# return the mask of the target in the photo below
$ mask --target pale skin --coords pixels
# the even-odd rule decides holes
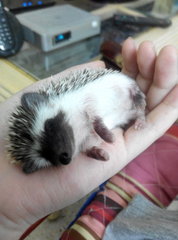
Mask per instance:
[[[24,91],[33,91],[45,84],[52,78],[38,82],[12,97],[0,105],[0,205],[0,239],[17,240],[29,226],[39,219],[50,213],[63,208],[75,202],[123,168],[127,164],[142,152],[157,139],[164,134],[167,129],[175,122],[178,117],[178,57],[177,50],[172,46],[168,46],[162,49],[157,57],[152,42],[144,42],[137,48],[132,39],[129,38],[124,42],[122,56],[123,54],[124,64],[123,72],[135,78],[141,88],[147,96],[147,105],[149,110],[146,119],[146,124],[144,128],[138,131],[132,126],[125,132],[120,129],[113,130],[115,137],[115,142],[111,144],[104,142],[102,147],[109,153],[110,160],[105,162],[92,159],[81,154],[73,160],[71,164],[63,167],[44,169],[29,175],[25,175],[22,171],[20,167],[9,163],[5,149],[5,139],[8,131],[7,122],[9,114],[20,100],[20,97]],[[74,68],[93,67],[91,68],[104,67],[104,63],[99,61],[78,66]],[[57,76],[66,74],[70,71],[67,70]]]

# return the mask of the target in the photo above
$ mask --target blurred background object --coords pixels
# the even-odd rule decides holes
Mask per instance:
[[[41,8],[42,7],[51,5],[55,3],[55,0],[14,0],[16,1],[12,0],[5,0],[3,1],[5,6],[9,8],[11,11],[15,12],[15,11],[31,9],[37,8]]]
[[[178,11],[178,0],[155,0],[154,5],[152,11],[152,15],[154,15],[154,16],[162,18],[169,17],[176,14]]]
[[[122,46],[120,44],[110,40],[107,41],[103,42],[101,46],[100,51],[102,55],[102,59],[105,63],[107,68],[117,69],[121,70],[122,68],[122,55],[121,57]]]

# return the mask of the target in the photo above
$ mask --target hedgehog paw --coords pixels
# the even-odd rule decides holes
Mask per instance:
[[[109,160],[109,156],[107,152],[104,150],[95,146],[90,149],[88,150],[87,151],[86,153],[88,157],[93,158],[97,160],[105,161]]]
[[[134,125],[134,129],[136,130],[140,130],[144,128],[146,123],[145,117],[140,117],[142,118],[137,118]]]

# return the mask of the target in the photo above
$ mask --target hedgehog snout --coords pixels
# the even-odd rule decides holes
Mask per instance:
[[[57,166],[61,164],[66,165],[70,163],[73,157],[74,152],[75,148],[74,137],[73,129],[66,119],[66,115],[64,112],[60,111],[55,117],[47,119],[44,124],[44,129],[42,134],[40,138],[41,148],[40,153],[42,157],[42,158],[46,159],[46,161],[51,163],[52,165]]]
[[[59,159],[60,163],[64,165],[66,165],[70,163],[72,159],[72,158],[69,153],[65,152],[64,152],[60,154]]]
[[[72,159],[72,154],[71,152],[64,149],[62,152],[58,152],[54,151],[54,149],[50,150],[52,149],[47,149],[47,151],[40,152],[43,154],[41,154],[42,158],[44,158],[46,161],[51,163],[52,165],[57,166],[62,165],[60,164],[65,165],[66,165],[70,163]]]

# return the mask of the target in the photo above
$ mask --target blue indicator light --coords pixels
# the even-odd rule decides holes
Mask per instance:
[[[32,2],[28,2],[28,6],[32,6]]]
[[[23,2],[22,5],[23,7],[27,7],[27,3],[25,2]]]
[[[64,41],[70,39],[71,35],[71,32],[64,32],[66,33],[61,33],[55,36],[54,37],[54,43],[56,44]]]
[[[44,3],[42,1],[38,1],[37,3],[38,5],[42,5]]]
[[[58,35],[58,37],[56,37],[60,40],[63,40],[64,39],[64,35]]]

